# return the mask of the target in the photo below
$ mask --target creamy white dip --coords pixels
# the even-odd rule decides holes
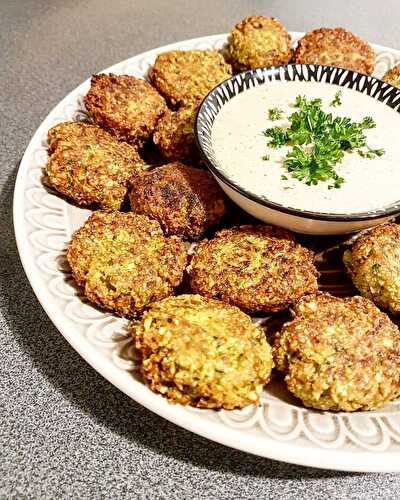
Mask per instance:
[[[373,98],[353,90],[325,83],[303,82],[273,82],[267,85],[253,88],[234,97],[221,109],[214,122],[212,136],[213,147],[221,171],[232,181],[249,192],[284,206],[307,211],[330,213],[358,213],[379,209],[400,200],[400,114]],[[287,117],[295,111],[293,104],[297,95],[303,95],[310,99],[321,98],[324,111],[341,116],[347,116],[356,121],[360,121],[366,116],[371,116],[376,124],[376,128],[364,131],[370,148],[384,148],[384,156],[371,159],[362,158],[356,153],[346,153],[341,163],[334,168],[345,181],[339,189],[328,189],[329,181],[310,186],[291,177],[283,165],[283,160],[291,148],[287,146],[277,149],[268,148],[268,139],[261,134],[266,128],[289,125]],[[275,107],[283,109],[285,117],[273,122],[268,117],[268,110]],[[342,92],[341,99],[342,105],[336,108],[329,105],[338,90]],[[268,161],[261,159],[266,153],[271,157]],[[282,180],[281,175],[286,175],[289,180]]]

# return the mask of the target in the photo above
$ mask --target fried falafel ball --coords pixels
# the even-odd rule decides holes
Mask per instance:
[[[389,310],[396,315],[400,313],[400,225],[392,223],[388,223],[374,228],[359,236],[350,249],[345,251],[343,260],[349,274],[355,286],[363,296],[369,298],[378,305]]]
[[[232,73],[230,65],[226,63],[222,55],[217,50],[176,50],[162,53],[157,57],[154,65],[150,68],[149,75],[152,83],[165,98],[169,101],[172,106],[187,106],[205,97],[207,93],[220,83],[230,77]]]
[[[158,120],[167,109],[164,98],[145,80],[126,75],[100,74],[92,76],[90,89],[84,100],[86,109],[91,118],[99,125],[121,140],[140,145],[151,137]]]
[[[274,360],[278,369],[285,374],[285,381],[289,390],[308,407],[322,410],[345,411],[370,410],[378,408],[400,395],[400,332],[397,326],[368,299],[358,296],[346,298],[338,298],[325,293],[303,297],[293,309],[294,319],[284,325],[277,337],[273,348]]]
[[[398,64],[389,70],[385,73],[382,79],[386,82],[396,87],[400,88],[400,64]]]
[[[248,316],[235,307],[196,295],[182,295],[165,299],[152,305],[144,314],[140,323],[132,332],[137,348],[141,355],[141,372],[153,391],[158,392],[167,397],[170,402],[204,408],[223,409],[238,409],[258,402],[263,387],[269,380],[273,365],[270,345],[266,341],[264,332],[256,327]]]
[[[291,60],[293,52],[291,46],[291,38],[289,34],[282,24],[276,19],[271,17],[257,16],[250,16],[237,23],[231,32],[228,43],[228,48],[230,61],[237,72],[249,69],[254,69],[259,67],[286,64]]]
[[[225,212],[224,194],[210,173],[178,162],[174,162],[143,173],[134,178],[131,185],[130,198],[132,210],[137,213],[143,213],[159,222],[166,235],[176,235],[192,239],[199,239],[207,229],[219,223]]]
[[[227,229],[217,232],[213,239],[201,241],[195,249],[188,271],[193,292],[211,298],[219,299],[236,306],[249,313],[264,312],[277,312],[296,302],[302,295],[316,292],[318,288],[317,281],[318,272],[314,266],[312,252],[296,243],[292,234],[285,230],[271,226],[255,225],[246,225],[231,229]]]
[[[158,122],[153,135],[153,141],[158,147],[163,157],[169,161],[192,161],[198,159],[198,152],[195,144],[194,131],[194,126],[197,110],[200,103],[198,102],[190,106],[183,107],[175,111],[168,110],[160,119]]]
[[[342,28],[321,28],[307,33],[298,43],[295,53],[295,62],[301,64],[316,64],[334,66],[359,72],[364,74],[371,75],[374,69],[375,55],[373,50],[370,45],[352,33]]]
[[[49,151],[49,159],[46,167],[47,181],[49,185],[62,194],[75,201],[78,205],[87,206],[94,204],[103,209],[118,210],[123,202],[127,192],[129,182],[134,175],[143,170],[144,164],[135,148],[125,143],[118,142],[114,137],[99,127],[81,122],[65,122],[57,125],[48,131]]]
[[[131,213],[97,211],[93,213],[85,223],[74,235],[68,247],[67,257],[77,284],[83,288],[85,296],[92,302],[121,316],[134,317],[152,302],[169,296],[181,282],[187,258],[185,246],[181,239],[176,237],[166,238],[157,222],[144,216]]]

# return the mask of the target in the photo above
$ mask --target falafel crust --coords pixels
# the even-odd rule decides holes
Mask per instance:
[[[343,256],[343,260],[349,274],[355,286],[363,296],[369,298],[378,305],[389,310],[394,314],[400,314],[400,226],[394,223],[390,223],[375,227],[360,235],[349,250],[346,250]]]
[[[104,130],[97,126],[81,122],[65,122],[55,126],[48,131],[49,151],[49,159],[46,167],[47,181],[49,185],[62,194],[73,200],[79,205],[86,206],[94,204],[103,209],[118,210],[121,206],[127,193],[128,183],[133,176],[144,169],[144,164],[135,148],[125,143],[118,142],[115,138]]]
[[[140,145],[149,138],[153,132],[157,122],[167,108],[164,98],[145,80],[126,75],[102,74],[92,75],[90,91],[86,94],[84,102],[87,112],[96,123],[107,130],[119,139]]]
[[[182,295],[165,299],[152,305],[144,314],[140,323],[132,332],[137,348],[141,355],[141,372],[153,391],[158,392],[167,397],[169,402],[195,406],[200,408],[229,409],[241,408],[258,402],[263,387],[269,380],[273,365],[271,349],[266,340],[264,332],[256,327],[248,316],[235,307],[196,295]]]
[[[131,213],[97,211],[93,213],[85,223],[74,235],[68,247],[67,257],[77,284],[83,288],[85,296],[92,302],[121,316],[134,317],[152,302],[169,296],[181,282],[187,258],[184,242],[176,237],[166,238],[157,222],[144,216]]]
[[[316,64],[334,66],[359,72],[364,74],[371,75],[374,70],[375,58],[374,52],[370,45],[352,33],[340,27],[335,28],[321,28],[306,33],[304,37],[299,40],[295,53],[294,59],[296,63],[303,64]]]
[[[321,410],[345,411],[370,410],[378,408],[400,395],[400,332],[396,325],[368,299],[358,296],[341,299],[325,293],[315,295],[303,297],[293,310],[294,319],[284,325],[274,344],[273,353],[277,368],[285,374],[285,381],[290,391],[303,402],[305,406]]]
[[[386,72],[382,78],[382,80],[398,88],[400,88],[400,64],[398,64]]]
[[[257,16],[250,16],[237,23],[231,32],[228,42],[228,49],[230,57],[230,61],[237,72],[260,67],[286,64],[291,60],[293,53],[291,46],[291,38],[289,34],[282,24],[276,19],[271,17]]]
[[[194,131],[194,125],[199,102],[190,106],[181,108],[175,112],[168,110],[160,119],[157,124],[153,137],[153,141],[158,147],[164,158],[169,161],[192,161],[198,159],[198,152],[195,144]]]
[[[199,239],[207,229],[219,223],[225,212],[224,194],[209,172],[185,165],[178,162],[174,162],[143,173],[134,178],[131,185],[130,198],[132,210],[137,213],[143,213],[159,222],[166,235],[176,235],[193,239]]]
[[[216,50],[177,50],[162,53],[158,55],[154,64],[149,71],[149,76],[152,83],[165,98],[169,101],[172,106],[186,106],[199,100],[204,98],[214,87],[226,79],[230,77],[232,73],[230,65],[226,63],[222,55]]]
[[[264,312],[277,312],[286,308],[298,300],[304,294],[317,292],[318,288],[317,282],[318,272],[314,266],[312,252],[298,244],[290,232],[273,226],[253,225],[245,225],[237,228],[221,230],[209,241],[205,240],[199,243],[195,249],[192,260],[187,270],[190,277],[190,284],[193,291],[206,297],[219,299],[236,306],[249,313]]]

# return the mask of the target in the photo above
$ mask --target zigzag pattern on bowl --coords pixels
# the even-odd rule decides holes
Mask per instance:
[[[41,280],[57,301],[60,311],[76,325],[76,334],[87,339],[97,354],[112,361],[116,371],[129,371],[135,376],[135,354],[127,328],[127,321],[94,308],[82,299],[73,282],[65,258],[65,250],[72,233],[86,217],[88,213],[70,205],[42,185],[42,170],[47,158],[47,147],[46,130],[42,136],[30,153],[26,174],[24,199],[25,221],[24,231]],[[233,412],[222,411],[218,413],[188,408],[184,411],[198,413],[204,416],[205,425],[212,425],[216,417],[229,428],[246,432],[257,432],[261,441],[265,435],[277,442],[289,442],[301,446],[338,450],[342,449],[355,450],[359,449],[400,453],[400,402],[395,402],[376,412],[352,414],[334,414],[311,411],[299,406],[287,395],[277,394],[277,387],[273,382],[264,393],[260,405]],[[83,117],[82,100],[88,83],[84,83],[80,92],[73,92],[50,116],[51,125]],[[132,64],[127,61],[113,67],[113,72],[144,76],[154,57],[144,56]],[[377,56],[379,75],[400,59],[397,53],[378,51]],[[208,37],[206,42],[181,44],[183,48],[221,48],[225,42],[225,37]],[[261,327],[266,325],[266,318],[257,320]],[[160,398],[160,407],[168,403]]]

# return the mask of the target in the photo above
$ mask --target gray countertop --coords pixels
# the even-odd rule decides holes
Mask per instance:
[[[399,0],[364,1],[210,0],[195,2],[188,0],[0,0],[0,104],[1,114],[0,155],[0,205],[0,263],[0,498],[135,498],[198,499],[293,498],[394,499],[399,497],[400,477],[393,474],[352,474],[305,468],[259,458],[215,444],[181,429],[151,413],[126,397],[88,366],[55,329],[37,301],[22,270],[14,243],[11,203],[18,164],[31,136],[45,116],[57,102],[92,73],[148,49],[187,38],[228,31],[233,24],[246,15],[256,13],[276,16],[291,30],[304,31],[315,27],[342,25],[371,41],[400,48]]]

